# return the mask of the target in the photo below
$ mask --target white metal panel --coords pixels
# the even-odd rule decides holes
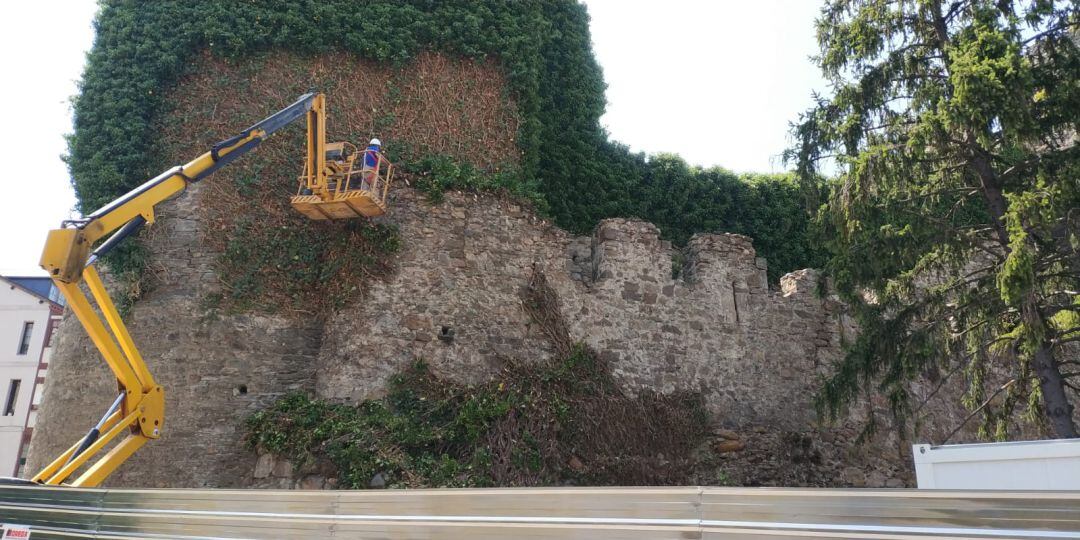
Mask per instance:
[[[1004,490],[1080,490],[1080,439],[1066,440],[1028,441],[1019,442],[934,446],[924,444],[914,445],[913,450],[918,486],[922,489],[981,489]]]

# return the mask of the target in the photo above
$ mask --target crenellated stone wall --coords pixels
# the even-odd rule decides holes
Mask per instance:
[[[623,219],[604,220],[590,237],[576,237],[544,221],[516,203],[494,197],[451,193],[441,205],[429,205],[418,192],[402,187],[393,191],[392,213],[384,219],[399,226],[403,246],[391,275],[372,277],[364,298],[319,319],[294,315],[216,314],[205,312],[200,300],[219,291],[196,206],[197,192],[167,203],[148,243],[154,256],[155,288],[131,309],[130,328],[158,379],[167,388],[167,422],[162,440],[149,444],[109,480],[112,485],[143,486],[286,487],[312,484],[284,465],[272,466],[243,447],[243,418],[289,390],[305,390],[327,399],[356,402],[381,395],[390,377],[417,358],[424,358],[438,376],[459,381],[484,381],[505,361],[542,362],[555,356],[554,347],[522,308],[521,293],[533,271],[545,272],[573,340],[586,342],[607,360],[625,391],[701,391],[714,418],[720,467],[733,483],[749,485],[911,485],[912,474],[904,443],[890,436],[860,447],[852,446],[859,417],[826,429],[816,425],[810,401],[820,378],[854,331],[836,300],[822,293],[817,272],[806,270],[784,275],[778,288],[768,287],[765,260],[756,256],[750,238],[729,234],[697,235],[681,253],[659,237],[659,230],[649,223]],[[68,318],[62,326],[31,451],[30,470],[40,466],[76,439],[108,403],[113,383],[75,320]]]
[[[487,377],[503,358],[544,362],[554,351],[521,307],[520,292],[534,266],[544,272],[557,295],[574,340],[583,340],[608,359],[626,389],[648,388],[664,392],[691,390],[704,392],[713,413],[739,419],[733,423],[770,422],[792,425],[808,422],[807,400],[791,400],[793,389],[808,396],[819,368],[837,353],[843,325],[831,302],[817,295],[817,273],[805,271],[784,276],[781,291],[768,290],[763,259],[756,257],[749,238],[731,234],[697,235],[688,245],[682,275],[673,275],[673,249],[650,223],[621,219],[603,220],[591,238],[574,237],[541,221],[512,203],[493,199],[465,205],[462,197],[451,197],[452,203],[433,209],[408,192],[399,193],[394,218],[406,243],[395,275],[372,283],[365,300],[336,313],[327,320],[316,386],[320,396],[356,401],[376,396],[390,376],[416,358],[425,358],[439,375],[469,382]],[[450,342],[439,338],[444,327],[455,335]]]

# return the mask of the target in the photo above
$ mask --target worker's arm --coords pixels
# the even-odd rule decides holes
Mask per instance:
[[[145,224],[153,222],[155,206],[183,191],[188,184],[201,180],[254,148],[279,129],[307,114],[309,124],[323,121],[322,94],[309,93],[300,97],[296,102],[234,136],[217,143],[207,152],[186,164],[168,170],[81,219],[65,221],[60,229],[50,231],[40,263],[67,299],[67,304],[82,324],[117,379],[120,392],[97,425],[32,479],[36,482],[53,485],[62,484],[93,456],[126,430],[127,435],[70,484],[76,486],[96,486],[146,441],[160,437],[164,419],[164,392],[150,374],[94,267],[95,261]],[[100,311],[100,317],[80,287],[81,281],[85,283]],[[97,242],[112,234],[95,248]]]

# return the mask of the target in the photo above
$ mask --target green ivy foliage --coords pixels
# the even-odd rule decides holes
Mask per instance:
[[[280,226],[276,227],[263,227],[249,219],[244,219],[236,224],[218,261],[218,275],[232,303],[230,310],[239,311],[249,308],[271,311],[287,306],[303,306],[307,308],[340,308],[339,303],[353,297],[356,291],[341,288],[354,286],[353,280],[341,278],[346,274],[376,275],[385,268],[383,257],[398,252],[400,244],[396,227],[355,220],[333,224],[329,230],[313,231],[311,227]]]
[[[394,379],[389,397],[383,400],[365,402],[358,407],[315,399],[301,393],[290,393],[247,419],[249,446],[271,452],[300,464],[311,465],[325,458],[337,469],[342,488],[367,488],[373,477],[382,474],[390,487],[413,487],[417,485],[447,487],[489,487],[495,483],[486,472],[490,467],[492,458],[481,437],[485,428],[497,418],[522,405],[520,395],[508,392],[461,395],[421,395],[416,387],[427,386],[427,366],[419,362],[406,373]],[[538,453],[529,447],[527,461],[536,464]]]
[[[770,281],[776,282],[783,273],[795,269],[818,265],[824,262],[822,252],[814,248],[812,233],[804,212],[805,203],[795,175],[738,174],[716,167],[707,169],[690,166],[676,155],[663,154],[653,157],[643,164],[643,179],[634,189],[635,198],[640,202],[639,215],[659,226],[664,237],[679,245],[685,244],[694,233],[702,231],[725,231],[752,236],[757,253],[768,257]]]
[[[332,403],[299,393],[289,394],[247,418],[247,446],[281,456],[306,469],[329,465],[343,488],[367,488],[375,475],[381,475],[388,487],[467,487],[551,485],[571,480],[591,485],[678,484],[687,481],[691,472],[691,454],[707,434],[707,414],[699,394],[625,396],[619,392],[607,366],[580,344],[564,359],[549,365],[509,366],[492,381],[477,385],[461,385],[438,379],[422,360],[392,378],[386,397],[357,404]],[[684,466],[657,467],[651,457],[659,453]],[[575,459],[581,466],[569,465]]]
[[[668,237],[681,243],[693,232],[736,231],[756,238],[760,254],[769,258],[775,274],[816,263],[817,251],[803,233],[807,216],[795,200],[799,189],[785,178],[738,178],[720,171],[690,169],[674,178],[663,170],[672,159],[660,156],[655,164],[608,140],[598,121],[605,108],[603,75],[592,53],[586,6],[570,0],[473,1],[392,0],[280,0],[252,1],[196,0],[147,2],[104,0],[96,23],[97,39],[88,57],[80,94],[74,102],[75,120],[67,158],[81,212],[92,211],[171,165],[160,158],[153,122],[169,110],[166,98],[203,49],[222,57],[239,59],[276,48],[311,54],[345,52],[378,61],[405,63],[426,49],[477,58],[496,56],[503,65],[522,118],[518,140],[522,153],[518,178],[491,178],[456,169],[450,179],[433,179],[425,188],[504,188],[532,199],[560,225],[576,233],[587,233],[601,218],[635,216],[658,222]],[[448,166],[445,160],[421,165],[431,170]]]
[[[165,95],[187,71],[194,56],[204,49],[231,59],[278,48],[314,54],[345,51],[379,61],[404,63],[425,49],[442,50],[474,58],[496,53],[503,61],[525,120],[519,138],[525,154],[525,175],[535,175],[535,156],[539,154],[537,116],[542,53],[553,35],[538,2],[431,2],[426,0],[357,2],[352,0],[320,1],[258,1],[242,2],[213,0],[146,2],[104,1],[96,23],[97,39],[88,57],[80,94],[75,101],[75,131],[69,142],[69,162],[81,211],[89,212],[154,175],[163,164],[155,159],[152,120],[166,110]],[[560,9],[583,12],[584,7],[563,2]]]
[[[430,201],[437,204],[443,201],[445,191],[449,189],[473,191],[505,191],[520,199],[528,200],[539,207],[543,207],[543,201],[533,187],[521,181],[520,174],[515,170],[504,170],[493,172],[484,171],[468,163],[463,163],[448,155],[425,155],[414,161],[397,162],[397,167],[409,173],[412,186],[425,193]]]

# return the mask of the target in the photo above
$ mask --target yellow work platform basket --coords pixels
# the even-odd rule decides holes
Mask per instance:
[[[382,154],[376,144],[359,152],[355,145],[345,142],[326,143],[326,107],[324,94],[317,94],[312,100],[311,106],[307,113],[307,153],[303,171],[299,179],[299,188],[297,194],[291,198],[291,204],[295,209],[311,219],[320,220],[350,219],[363,216],[370,218],[384,215],[387,209],[386,196],[393,178],[393,165]]]
[[[354,145],[347,143],[332,143],[327,145],[325,167],[327,182],[325,191],[309,188],[309,172],[306,166],[300,181],[299,193],[291,198],[291,203],[294,208],[308,217],[315,220],[356,218],[361,216],[370,218],[385,215],[387,208],[386,198],[393,176],[393,166],[381,153],[371,150],[357,151]]]

